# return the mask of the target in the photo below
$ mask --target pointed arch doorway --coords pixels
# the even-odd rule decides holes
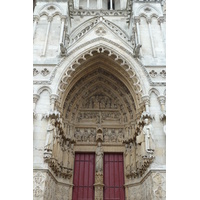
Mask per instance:
[[[135,119],[136,107],[134,93],[125,75],[126,71],[123,71],[118,63],[113,60],[112,56],[108,57],[102,53],[99,55],[96,51],[92,58],[88,58],[80,67],[76,69],[74,75],[69,81],[68,86],[65,91],[65,101],[63,105],[63,113],[65,126],[70,137],[74,137],[76,142],[74,146],[75,158],[74,163],[72,200],[100,199],[110,200],[125,199],[125,191],[124,186],[126,179],[124,165],[124,158],[125,146],[124,141],[131,136],[133,132],[133,128],[132,124]],[[94,169],[95,167],[95,153],[97,146],[97,142],[96,137],[101,129],[102,139],[102,146],[104,153],[103,172],[102,177],[98,177],[94,170],[88,170],[89,168]],[[97,191],[99,186],[101,190]],[[97,177],[99,182],[97,184]]]

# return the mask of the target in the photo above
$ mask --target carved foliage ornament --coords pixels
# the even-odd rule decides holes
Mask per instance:
[[[164,79],[166,76],[166,71],[164,70],[163,69],[160,73],[160,74]]]
[[[35,75],[39,74],[39,72],[35,67],[33,70],[33,76],[37,76]]]
[[[44,76],[46,76],[51,72],[46,68],[45,67],[42,71],[41,69],[41,72],[39,72],[39,69],[38,71],[35,67],[33,70],[33,76],[35,76],[39,74],[40,73]]]
[[[48,69],[44,68],[41,72],[42,75],[45,76],[49,74],[50,72]]]
[[[151,70],[149,73],[149,75],[153,78],[154,78],[160,75],[163,79],[164,78],[166,77],[166,72],[167,71],[163,70],[158,74],[155,70]]]
[[[103,28],[104,27],[97,27],[99,28],[95,31],[98,36],[103,36],[107,33],[106,32]]]
[[[33,196],[36,197],[41,197],[43,194],[43,190],[40,190],[42,189],[38,186],[36,186],[33,190]]]
[[[155,78],[157,76],[157,72],[153,70],[152,69],[149,73],[152,78]]]
[[[33,195],[36,197],[41,197],[43,195],[42,184],[44,183],[45,177],[41,172],[38,172],[34,175],[33,180],[33,186],[34,184]]]

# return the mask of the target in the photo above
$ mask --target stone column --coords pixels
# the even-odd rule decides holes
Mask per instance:
[[[49,17],[48,18],[48,25],[46,34],[44,47],[43,50],[42,56],[45,56],[47,45],[48,40],[49,36],[49,34],[51,23],[53,19],[51,16]]]
[[[89,2],[90,0],[87,0],[87,9],[91,8],[90,7],[89,3],[90,4],[90,2]]]
[[[33,94],[33,110],[35,113],[36,104],[40,97],[38,94]]]
[[[102,0],[97,0],[97,9],[102,9]]]
[[[103,179],[103,156],[104,154],[103,149],[101,145],[102,141],[102,137],[101,136],[102,132],[99,131],[99,135],[96,139],[97,145],[96,151],[95,166],[95,185],[94,183],[95,191],[95,200],[103,200],[103,186],[104,188]]]
[[[162,96],[158,96],[158,99],[160,103],[161,107],[161,111],[162,113],[160,115],[160,119],[163,123],[163,131],[166,135],[166,109],[165,105],[166,97],[161,95]]]
[[[113,10],[113,0],[110,0],[110,10]]]
[[[79,9],[79,0],[74,0],[74,7],[75,9]]]
[[[60,36],[58,48],[59,50],[59,55],[60,53],[60,44],[63,43],[64,30],[65,18],[66,17],[62,17],[61,20],[61,27]]]
[[[39,20],[39,16],[34,16],[34,20],[33,29],[33,38],[34,38],[36,30],[37,24]]]
[[[163,28],[164,18],[165,17],[159,17],[158,19],[158,23],[160,26],[162,34],[163,42],[164,48],[164,52],[166,52],[166,45],[165,36],[165,32]]]
[[[152,35],[151,24],[151,19],[149,18],[145,19],[147,20],[149,32],[151,44],[152,49],[153,57],[156,57],[154,43]]]
[[[103,200],[103,186],[104,188],[103,179],[103,174],[98,174],[98,172],[95,176],[95,185],[94,183],[95,191],[95,200]]]
[[[50,111],[54,111],[55,109],[55,103],[58,98],[58,95],[54,94],[51,94],[50,97]]]
[[[144,102],[147,114],[148,113],[151,111],[149,110],[150,104],[150,97],[147,95],[143,96],[142,97],[142,98]]]
[[[140,18],[139,17],[135,17],[134,20],[136,24],[136,32],[137,44],[140,44],[141,46],[140,32],[139,23],[140,25]],[[142,52],[142,47],[140,50],[141,57],[143,55]]]
[[[158,96],[158,99],[160,103],[161,107],[161,111],[164,112],[166,111],[165,105],[166,97],[161,95],[162,96]]]

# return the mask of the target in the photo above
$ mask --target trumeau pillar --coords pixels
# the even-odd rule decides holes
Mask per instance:
[[[104,154],[103,149],[101,145],[103,140],[103,134],[101,130],[97,132],[96,139],[97,144],[96,153],[95,158],[96,156],[95,167],[95,185],[94,183],[95,191],[95,200],[103,200],[103,186],[104,188],[103,179],[103,156]]]

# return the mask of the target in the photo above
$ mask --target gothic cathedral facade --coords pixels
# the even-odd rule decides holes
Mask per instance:
[[[165,48],[166,6],[165,0],[35,0],[33,14],[33,148],[33,200],[166,200],[166,195],[166,53]]]

